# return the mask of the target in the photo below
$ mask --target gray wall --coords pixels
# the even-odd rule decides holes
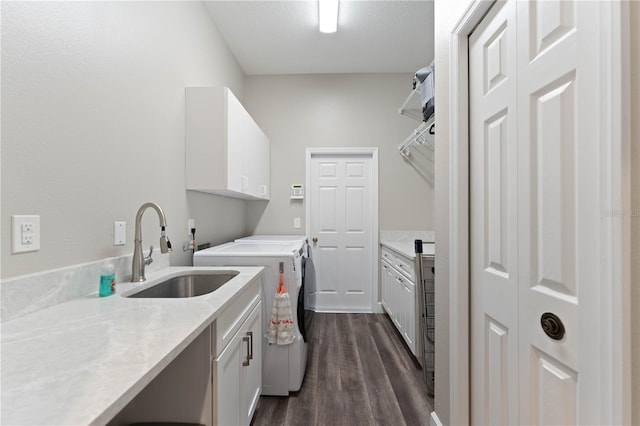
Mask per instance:
[[[412,75],[408,74],[341,74],[328,75],[248,76],[245,83],[246,107],[271,140],[271,200],[268,204],[261,202],[250,202],[257,207],[248,209],[248,227],[256,233],[305,233],[305,202],[290,200],[290,185],[298,183],[305,184],[305,147],[379,147],[379,228],[397,230],[432,229],[433,164],[426,157],[426,147],[415,148],[410,163],[399,155],[397,147],[420,122],[398,114],[398,109],[410,92]],[[293,217],[302,218],[302,227],[299,231],[293,228]]]
[[[245,77],[201,2],[2,2],[2,68],[1,276],[5,278],[132,252],[135,212],[144,201],[156,201],[166,210],[173,247],[172,265],[187,264],[190,258],[181,250],[188,218],[196,218],[198,241],[218,243],[251,233],[303,233],[305,228],[304,203],[289,200],[289,185],[305,181],[304,147],[379,146],[380,182],[380,228],[385,229],[432,229],[433,168],[420,147],[408,163],[395,148],[419,123],[396,112],[410,90],[411,75],[329,75]],[[272,145],[272,199],[269,203],[243,201],[184,191],[184,86],[221,85],[230,87],[270,137]],[[41,216],[41,251],[11,255],[10,218],[14,214],[36,214]],[[157,220],[150,211],[143,220],[143,245],[157,244]],[[113,220],[127,221],[127,245],[112,246]],[[293,217],[302,218],[302,229],[293,230]]]
[[[2,2],[2,103],[1,192],[2,278],[120,255],[132,252],[135,212],[144,201],[156,201],[164,208],[176,252],[172,256],[172,264],[186,264],[190,259],[180,249],[187,236],[187,217],[196,218],[200,241],[220,242],[245,234],[246,202],[184,191],[184,86],[228,85],[241,100],[244,95],[244,75],[222,39],[202,2]],[[40,252],[12,255],[10,245],[11,214],[37,214],[41,216],[41,248]],[[158,245],[158,220],[148,211],[144,221],[144,245]],[[112,232],[114,220],[127,220],[127,246],[114,247]]]

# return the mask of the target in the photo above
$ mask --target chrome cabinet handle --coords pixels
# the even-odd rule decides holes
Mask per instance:
[[[251,360],[253,359],[253,332],[251,331],[246,332],[250,340],[250,344],[249,348],[250,348],[248,359]]]
[[[318,242],[318,238],[314,236],[312,239],[313,244],[314,243],[317,243]]]

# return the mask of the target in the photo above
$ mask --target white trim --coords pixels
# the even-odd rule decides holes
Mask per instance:
[[[603,403],[599,424],[631,424],[630,376],[624,372],[631,362],[629,297],[630,289],[630,217],[625,212],[630,212],[629,96],[625,88],[629,88],[629,20],[628,5],[624,2],[601,2],[602,33],[600,43],[601,100],[612,108],[604,108],[601,155],[602,208],[612,212],[621,212],[619,220],[604,218],[599,231],[603,247],[598,259],[603,262],[601,282],[606,283],[601,290],[603,305],[600,315],[603,332],[610,337],[609,344],[601,350],[603,395],[609,396]],[[449,199],[450,221],[449,236],[450,242],[449,263],[450,285],[450,372],[436,372],[437,377],[450,377],[449,412],[450,424],[463,425],[469,424],[470,403],[469,384],[469,252],[468,119],[468,37],[495,1],[475,0],[464,12],[451,32],[450,45],[450,147],[450,192]],[[433,425],[437,416],[434,411],[431,416]]]
[[[600,13],[601,20],[600,57],[600,98],[603,103],[600,132],[600,171],[602,217],[599,237],[601,241],[600,297],[603,303],[599,321],[604,344],[600,347],[603,405],[599,424],[631,424],[631,376],[625,366],[631,366],[630,272],[631,268],[630,219],[630,189],[631,180],[629,115],[630,111],[630,39],[629,6],[627,2],[602,2]]]
[[[378,148],[372,147],[350,147],[346,148],[306,148],[306,176],[307,198],[305,203],[306,233],[308,237],[311,237],[310,204],[308,200],[311,195],[310,186],[311,180],[310,163],[312,155],[363,155],[372,157],[372,202],[373,208],[371,209],[372,217],[372,245],[371,249],[373,288],[371,299],[371,312],[378,313],[384,312],[379,301],[379,275],[378,258],[379,236],[378,222],[379,210],[378,163]]]
[[[442,423],[437,415],[438,414],[434,411],[430,413],[430,426],[443,426]]]
[[[470,421],[470,365],[469,290],[469,188],[468,79],[468,37],[494,3],[494,1],[475,1],[469,6],[452,31],[450,42],[450,112],[450,196],[449,201],[450,223],[449,235],[450,243],[449,249],[450,303],[449,319],[450,327],[449,354],[450,358],[449,389],[450,424],[461,425],[468,425]],[[436,371],[436,377],[442,377],[442,373]]]

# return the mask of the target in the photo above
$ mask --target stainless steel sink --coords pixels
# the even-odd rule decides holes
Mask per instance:
[[[222,271],[224,272],[201,274],[191,274],[174,277],[133,294],[126,296],[132,298],[185,298],[198,296],[210,293],[218,289],[237,275],[238,271]]]

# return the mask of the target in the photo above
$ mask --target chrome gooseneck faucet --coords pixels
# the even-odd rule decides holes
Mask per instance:
[[[166,222],[165,215],[162,209],[158,204],[151,202],[147,202],[140,207],[136,215],[135,224],[135,228],[134,249],[132,267],[132,275],[131,282],[142,282],[146,280],[145,275],[145,266],[153,262],[151,257],[153,250],[153,245],[150,246],[150,252],[147,257],[143,257],[142,247],[141,226],[141,221],[143,214],[147,208],[151,207],[158,213],[161,230],[160,245],[161,253],[166,253],[171,252],[171,244],[166,234]]]

